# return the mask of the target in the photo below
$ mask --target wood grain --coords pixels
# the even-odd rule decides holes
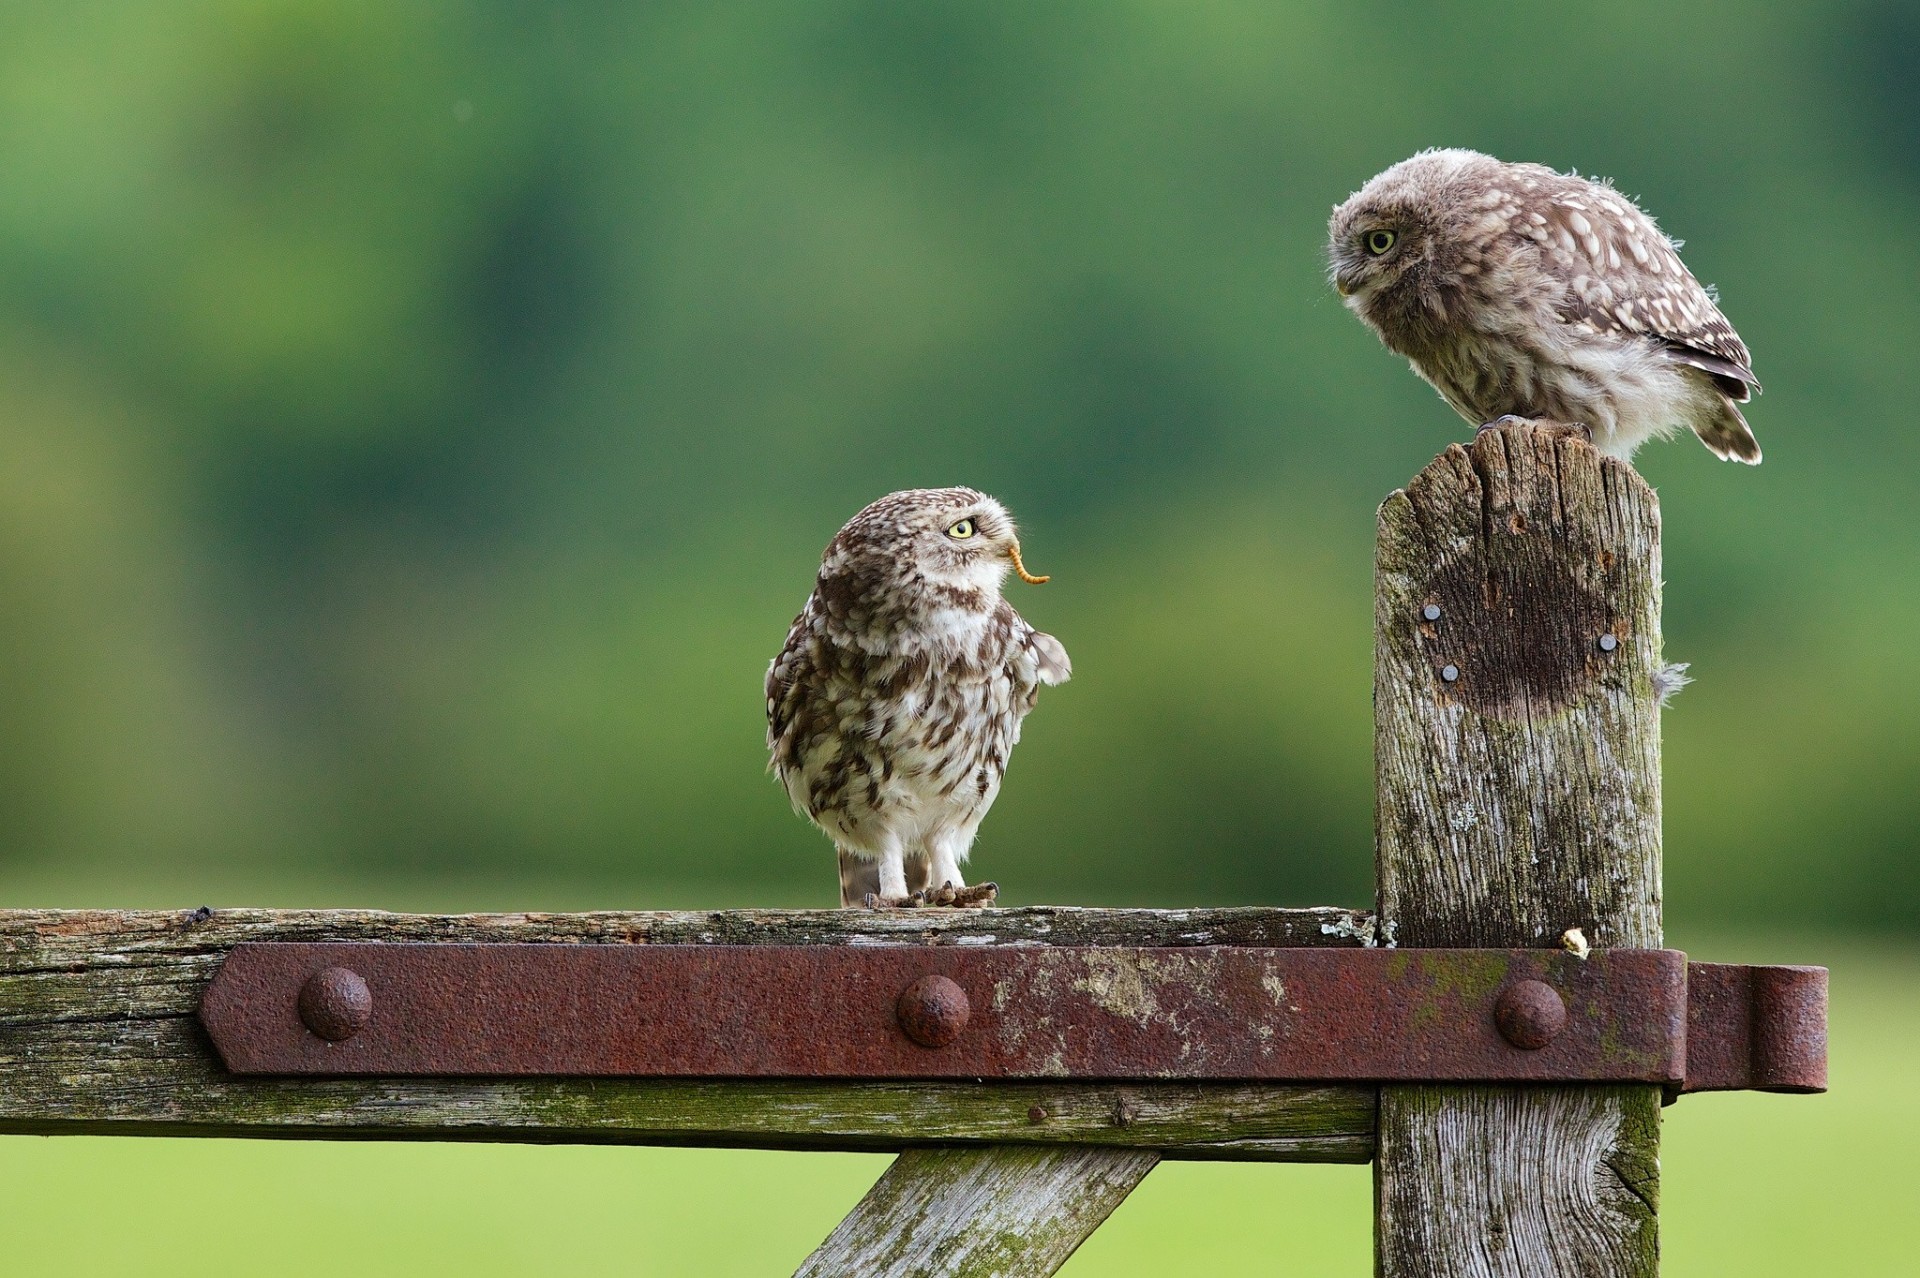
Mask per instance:
[[[1572,926],[1598,946],[1660,945],[1660,713],[1653,677],[1661,667],[1659,514],[1655,496],[1632,469],[1563,434],[1521,427],[1484,431],[1470,447],[1452,446],[1380,508],[1376,564],[1376,721],[1378,930],[1397,945],[1550,947]],[[1415,1086],[1382,1088],[1376,1183],[1377,1272],[1385,1278],[1456,1274],[1475,1278],[1638,1277],[1657,1273],[1658,1092],[1648,1087],[1511,1088]]]
[[[201,995],[225,954],[241,941],[368,941],[913,945],[1204,944],[1354,945],[1371,918],[1337,910],[1108,911],[1043,908],[999,911],[835,911],[426,916],[344,911],[0,912],[0,1132],[678,1144],[893,1151],[922,1144],[1008,1142],[1157,1149],[1182,1158],[1362,1162],[1372,1155],[1375,1094],[1372,1088],[1104,1083],[845,1083],[627,1080],[241,1079],[224,1072],[195,1017]]]
[[[796,1278],[1037,1278],[1054,1273],[1154,1167],[1159,1155],[1147,1150],[1047,1149],[1003,1147],[977,1150],[918,1150],[904,1153],[796,1273]]]

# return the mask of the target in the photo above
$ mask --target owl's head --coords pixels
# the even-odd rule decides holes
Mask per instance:
[[[1350,309],[1379,327],[1389,312],[1407,307],[1457,269],[1460,247],[1470,238],[1468,224],[1485,212],[1472,197],[1483,184],[1477,180],[1486,169],[1500,167],[1493,158],[1467,150],[1427,150],[1383,171],[1333,211],[1329,229],[1329,278]]]
[[[904,581],[916,575],[930,584],[995,599],[1009,569],[1033,585],[1049,578],[1030,574],[1023,565],[1015,522],[999,501],[970,488],[903,490],[877,500],[849,521],[828,547],[823,562],[823,579],[838,565],[869,577],[882,576]]]

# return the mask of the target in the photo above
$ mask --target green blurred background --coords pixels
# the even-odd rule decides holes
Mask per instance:
[[[1845,953],[1859,992],[1837,1006],[1835,1076],[1852,1100],[1695,1099],[1739,1139],[1669,1140],[1669,1183],[1728,1184],[1759,1169],[1820,1184],[1827,1215],[1769,1207],[1765,1193],[1670,1209],[1671,1240],[1724,1229],[1671,1272],[1840,1272],[1897,1231],[1842,1148],[1848,1103],[1920,1142],[1920,1120],[1891,1084],[1920,1034],[1910,993],[1920,922],[1920,538],[1906,379],[1920,344],[1920,8],[1895,0],[1513,9],[1496,3],[1055,3],[454,4],[181,0],[165,5],[16,2],[0,13],[0,905],[372,905],[430,910],[832,904],[831,854],[764,775],[760,680],[832,531],[869,499],[893,488],[966,482],[1001,495],[1022,519],[1031,564],[1056,580],[1016,601],[1074,653],[1076,680],[1044,698],[972,864],[1012,902],[1364,904],[1370,895],[1370,563],[1373,505],[1467,428],[1341,309],[1321,277],[1326,212],[1375,171],[1425,145],[1464,145],[1611,177],[1660,217],[1748,339],[1769,392],[1749,413],[1769,459],[1758,471],[1718,463],[1687,440],[1642,452],[1665,506],[1668,653],[1698,677],[1666,717],[1667,910],[1674,940],[1782,962]],[[576,1225],[646,1273],[733,1272],[699,1250],[650,1252],[621,1205],[668,1189],[794,1213],[802,1253],[874,1174],[873,1160],[627,1151],[342,1150],[0,1140],[0,1188],[119,1184],[222,1174],[263,1221],[330,1186],[406,1197],[457,1182],[459,1208],[394,1213],[391,1272],[539,1273],[550,1250],[460,1249],[465,1217],[509,1220],[531,1177],[623,1188]],[[1168,1243],[1201,1228],[1245,1245],[1193,1272],[1281,1272],[1232,1194],[1355,1192],[1274,1228],[1357,1240],[1322,1270],[1365,1271],[1363,1172],[1207,1167],[1163,1170],[1109,1228]],[[49,1191],[10,1233],[136,1245],[154,1225]],[[1131,1273],[1152,1250],[1100,1235],[1071,1273]],[[138,1271],[253,1272],[170,1243]],[[1758,1238],[1757,1268],[1713,1267]],[[1833,1263],[1797,1265],[1789,1235]]]

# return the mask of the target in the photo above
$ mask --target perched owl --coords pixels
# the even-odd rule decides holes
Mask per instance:
[[[1599,450],[1626,460],[1645,439],[1689,426],[1716,456],[1758,465],[1762,453],[1738,407],[1759,390],[1746,346],[1651,218],[1607,184],[1463,150],[1429,150],[1387,169],[1336,209],[1330,224],[1331,277],[1346,304],[1471,423],[1517,417],[1584,426]]]
[[[830,836],[838,849],[842,906],[986,905],[998,894],[994,883],[967,888],[960,871],[982,819],[996,798],[1008,759],[1041,684],[1063,684],[1072,670],[1061,642],[1030,627],[1000,594],[1008,570],[1037,585],[1022,563],[1014,522],[998,501],[968,488],[900,491],[874,502],[849,521],[825,548],[815,587],[766,675],[766,702],[772,766],[796,808]]]

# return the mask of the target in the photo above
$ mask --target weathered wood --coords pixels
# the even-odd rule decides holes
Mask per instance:
[[[367,910],[202,909],[177,911],[0,910],[0,973],[29,969],[37,955],[51,965],[88,961],[110,941],[115,953],[218,957],[242,941],[408,941],[702,944],[999,944],[1180,946],[1191,945],[1333,946],[1358,944],[1372,932],[1370,913],[1338,908],[1280,909],[1257,907],[1182,909],[1111,909],[1072,907],[1026,907],[1003,909],[825,910],[756,910],[416,915]]]
[[[1375,1094],[1371,1088],[1168,1084],[699,1082],[637,1080],[245,1079],[225,1073],[193,1014],[222,958],[240,941],[298,940],[607,943],[1353,945],[1372,920],[1344,910],[1128,911],[1027,909],[998,911],[847,911],[421,916],[360,912],[0,912],[0,1132],[731,1145],[782,1148],[893,1150],[929,1143],[1085,1144],[1167,1150],[1172,1157],[1361,1162],[1372,1156]]]
[[[1159,1161],[1155,1152],[1074,1147],[1047,1149],[1004,1147],[978,1150],[925,1149],[905,1152],[796,1273],[796,1278],[836,1278],[856,1274],[866,1278],[1035,1278],[1054,1273]]]
[[[1381,507],[1378,527],[1375,678],[1379,929],[1383,940],[1418,946],[1550,946],[1571,926],[1599,947],[1660,944],[1659,521],[1655,496],[1631,468],[1571,438],[1524,427],[1483,432],[1470,448],[1453,446]],[[1644,1087],[1493,1088],[1383,1087],[1376,1178],[1377,1271],[1385,1278],[1459,1274],[1476,1278],[1639,1277],[1657,1273],[1658,1091]]]

